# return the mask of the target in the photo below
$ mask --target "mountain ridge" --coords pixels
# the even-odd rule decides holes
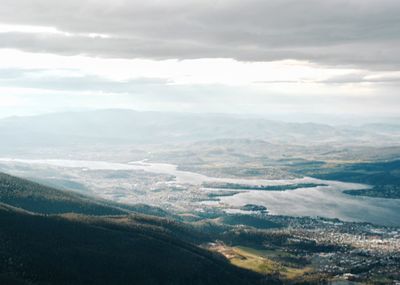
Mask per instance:
[[[312,141],[316,143],[339,142],[362,142],[375,141],[383,135],[367,125],[365,127],[333,126],[325,124],[310,122],[285,122],[259,118],[219,114],[202,114],[155,112],[141,112],[130,110],[107,109],[83,112],[56,113],[26,117],[12,117],[0,119],[0,130],[3,139],[0,144],[4,147],[49,146],[69,146],[95,144],[115,145],[124,144],[148,144],[193,142],[206,139],[246,139],[265,140],[273,142],[290,141],[294,143],[304,143]],[[397,133],[399,129],[391,127],[390,129]],[[391,134],[385,134],[389,139]]]

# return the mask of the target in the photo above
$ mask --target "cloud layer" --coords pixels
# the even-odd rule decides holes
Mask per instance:
[[[244,61],[265,61],[291,59],[312,61],[330,65],[348,65],[371,69],[398,70],[400,65],[400,17],[400,0],[339,0],[331,1],[309,0],[271,0],[267,1],[255,0],[245,1],[233,0],[211,1],[207,0],[171,1],[134,1],[122,0],[112,1],[74,0],[64,1],[42,0],[3,0],[0,16],[2,24],[48,27],[57,29],[39,33],[32,29],[16,29],[6,32],[0,33],[0,47],[16,48],[28,51],[56,53],[67,55],[81,54],[104,57],[164,59],[215,58],[232,58]]]
[[[2,0],[0,12],[0,116],[96,108],[118,108],[122,107],[146,110],[260,114],[283,113],[319,113],[399,116],[400,107],[400,1],[396,0],[247,0],[150,0],[146,1],[126,0],[71,0],[65,1],[43,0]]]

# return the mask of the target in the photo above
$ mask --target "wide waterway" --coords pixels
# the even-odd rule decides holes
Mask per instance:
[[[351,189],[362,189],[370,186],[360,184],[317,179],[308,177],[294,179],[276,180],[231,178],[216,178],[192,172],[178,170],[176,165],[161,163],[153,163],[140,161],[127,163],[117,163],[113,162],[57,159],[26,159],[0,158],[1,164],[23,164],[32,166],[37,165],[46,165],[54,167],[91,169],[89,170],[130,170],[134,171],[141,170],[153,173],[167,174],[175,177],[173,183],[197,186],[201,192],[205,190],[200,187],[205,182],[229,183],[251,185],[284,185],[305,183],[323,184],[327,186],[318,186],[285,191],[271,191],[249,190],[242,191],[236,195],[220,197],[220,201],[214,204],[224,207],[238,208],[246,204],[254,204],[266,206],[271,214],[297,216],[321,216],[331,218],[337,218],[348,221],[370,222],[376,224],[400,226],[400,199],[385,199],[346,195],[341,191]]]

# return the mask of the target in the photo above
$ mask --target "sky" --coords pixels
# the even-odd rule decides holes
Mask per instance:
[[[71,0],[65,1],[43,0],[2,0],[0,12],[0,117],[107,108],[128,108],[138,110],[228,113],[259,115],[312,114],[375,116],[400,116],[400,0],[262,0],[213,0],[149,0],[145,1],[123,0]]]

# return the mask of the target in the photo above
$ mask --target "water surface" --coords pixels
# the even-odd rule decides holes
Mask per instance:
[[[317,179],[309,177],[277,180],[232,178],[216,178],[193,172],[178,170],[176,165],[161,163],[153,163],[141,161],[126,163],[120,163],[101,161],[73,160],[58,159],[24,159],[0,158],[1,163],[14,163],[32,165],[46,165],[54,167],[90,169],[91,170],[130,170],[135,171],[140,170],[152,173],[167,174],[175,177],[172,183],[179,185],[188,185],[194,187],[200,191],[207,191],[200,186],[205,182],[231,183],[251,185],[284,185],[304,183],[326,184],[326,186],[320,186],[309,188],[300,188],[288,191],[274,191],[244,190],[235,195],[219,197],[220,202],[211,202],[216,206],[235,209],[247,204],[254,204],[266,206],[271,214],[298,216],[321,216],[331,218],[337,218],[348,221],[372,222],[376,224],[400,226],[400,200],[354,196],[343,194],[342,190],[357,189],[363,189],[370,186],[361,184]]]

